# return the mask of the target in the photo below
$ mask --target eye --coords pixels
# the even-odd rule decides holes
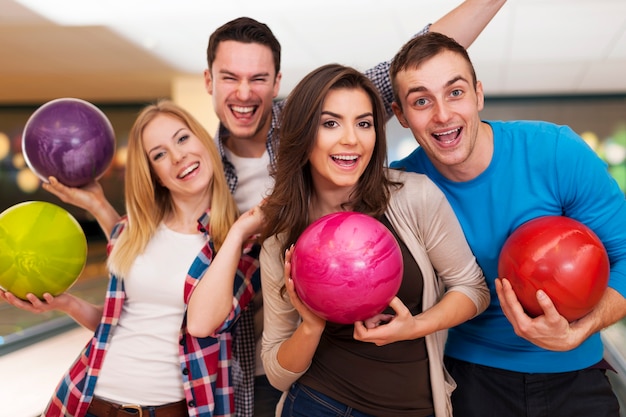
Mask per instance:
[[[327,120],[322,123],[323,126],[329,128],[334,128],[338,126],[338,123],[334,120]]]
[[[428,100],[425,98],[419,98],[415,100],[415,106],[422,107],[428,104]]]
[[[367,129],[373,127],[373,122],[369,120],[362,120],[364,121],[359,121],[358,124],[359,127]]]
[[[165,154],[165,152],[161,151],[152,154],[152,160],[156,162],[157,161],[161,159]]]
[[[182,135],[178,138],[177,143],[181,143],[187,141],[189,139],[189,135],[185,135],[187,134],[183,135]]]
[[[460,89],[456,89],[451,92],[451,96],[455,97],[459,97],[463,95],[463,91]]]

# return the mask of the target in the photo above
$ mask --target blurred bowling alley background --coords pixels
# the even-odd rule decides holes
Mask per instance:
[[[71,291],[95,303],[102,301],[106,284],[105,239],[96,223],[85,211],[66,205],[42,189],[39,177],[27,165],[22,147],[22,138],[27,120],[42,104],[65,96],[90,101],[104,113],[114,128],[116,145],[111,164],[100,178],[105,193],[120,213],[124,211],[123,181],[127,135],[136,115],[145,104],[166,96],[191,111],[213,134],[218,123],[201,76],[206,66],[206,45],[211,32],[226,21],[239,16],[250,16],[269,24],[282,45],[282,80],[279,98],[285,97],[296,83],[314,67],[333,61],[364,70],[389,57],[415,32],[461,3],[461,0],[397,0],[392,3],[372,0],[357,3],[322,0],[306,3],[283,0],[222,2],[218,6],[213,2],[152,0],[89,2],[78,0],[0,0],[0,212],[23,201],[44,201],[60,205],[77,219],[88,241],[87,264]],[[509,0],[469,51],[486,93],[485,119],[540,119],[572,126],[607,163],[612,174],[626,193],[626,76],[626,3],[622,0]],[[91,334],[60,313],[34,315],[0,303],[0,417],[33,417],[42,410],[59,378]],[[607,359],[620,373],[611,376],[626,412],[626,324],[619,323],[603,332]],[[390,161],[403,157],[416,147],[415,139],[393,119],[388,125]]]

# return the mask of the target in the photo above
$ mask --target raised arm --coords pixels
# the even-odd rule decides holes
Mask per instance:
[[[49,183],[43,183],[43,188],[47,191],[56,196],[62,201],[88,211],[97,221],[108,240],[113,228],[121,217],[107,199],[100,184],[96,181],[79,188],[69,187],[62,184],[54,177],[49,177]]]
[[[193,291],[188,304],[187,319],[188,332],[195,337],[207,337],[214,333],[230,314],[233,307],[233,290],[234,280],[242,255],[242,249],[244,244],[249,237],[259,232],[263,221],[262,212],[257,206],[240,216],[230,229],[224,242],[214,258],[210,266]],[[253,271],[249,270],[246,275]]]
[[[471,45],[504,4],[507,0],[466,0],[431,25],[430,31],[444,34],[454,39],[466,48]]]

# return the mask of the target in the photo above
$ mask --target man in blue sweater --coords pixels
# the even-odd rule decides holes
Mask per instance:
[[[482,121],[479,116],[484,104],[483,90],[466,50],[446,35],[431,33],[410,41],[397,53],[390,70],[395,97],[394,112],[403,126],[410,129],[420,146],[407,158],[390,164],[394,168],[426,174],[443,190],[459,218],[469,243],[487,279],[493,298],[487,311],[470,321],[450,330],[446,350],[446,366],[458,384],[453,396],[454,416],[538,417],[618,416],[619,405],[605,373],[608,367],[603,361],[603,348],[599,331],[626,316],[626,202],[623,194],[608,172],[606,165],[583,140],[568,127],[537,121]],[[508,281],[498,278],[497,268],[500,251],[507,237],[526,221],[545,215],[561,215],[573,218],[589,226],[603,241],[611,262],[609,286],[600,302],[589,314],[571,323],[558,313],[549,297],[540,290],[536,295],[544,314],[534,318],[526,315]]]

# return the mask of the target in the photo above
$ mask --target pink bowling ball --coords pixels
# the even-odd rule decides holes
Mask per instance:
[[[354,212],[339,212],[322,217],[307,227],[297,241],[292,254],[291,274],[297,294],[306,306],[321,317],[329,321],[342,324],[349,324],[369,318],[383,311],[399,290],[403,274],[403,262],[400,248],[394,236],[382,223],[370,216]]]

